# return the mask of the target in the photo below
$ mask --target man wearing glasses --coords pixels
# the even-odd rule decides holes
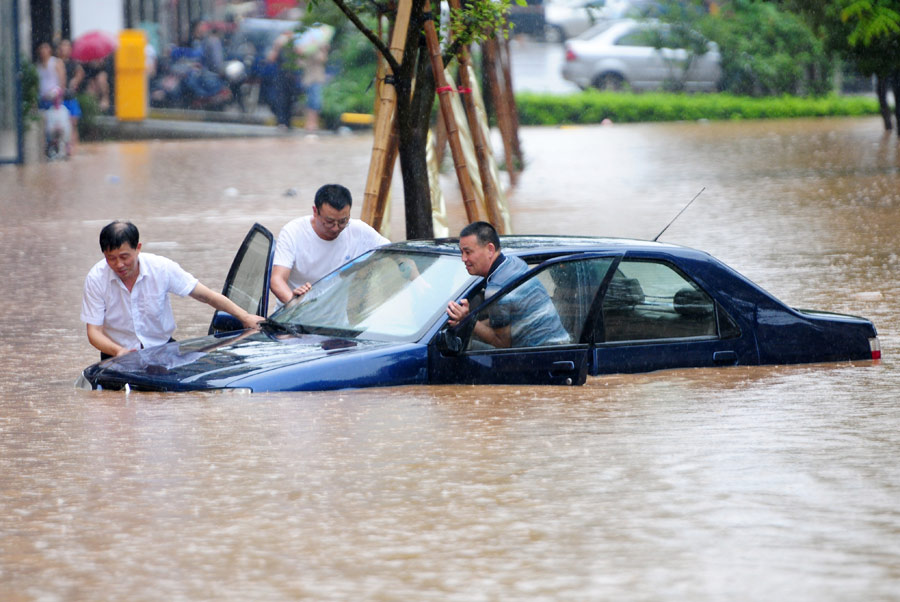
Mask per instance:
[[[374,248],[391,242],[367,224],[357,219],[350,219],[352,200],[350,191],[346,187],[336,184],[326,184],[316,192],[312,216],[306,216],[295,219],[285,225],[279,234],[275,249],[270,286],[272,292],[281,303],[287,303],[291,298],[305,294],[309,289],[312,283],[354,258]]]

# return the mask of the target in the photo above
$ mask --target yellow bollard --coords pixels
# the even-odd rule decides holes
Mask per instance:
[[[115,54],[115,114],[118,119],[124,121],[137,121],[144,120],[147,115],[147,92],[146,59],[145,48],[147,43],[146,34],[143,30],[127,29],[121,31],[119,35],[119,44]]]

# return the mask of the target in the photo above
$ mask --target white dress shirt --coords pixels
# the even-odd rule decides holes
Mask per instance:
[[[139,275],[130,293],[120,278],[108,265],[105,259],[100,260],[89,272],[85,281],[81,317],[82,322],[102,327],[106,335],[118,344],[128,349],[146,348],[164,344],[170,340],[176,326],[168,293],[184,296],[190,295],[199,281],[170,259],[141,251],[138,257]]]

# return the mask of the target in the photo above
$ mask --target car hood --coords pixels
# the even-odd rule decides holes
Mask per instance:
[[[340,354],[354,354],[392,345],[392,343],[306,334],[276,337],[253,330],[175,342],[135,352],[92,365],[84,371],[84,376],[95,388],[98,384],[103,388],[120,388],[127,384],[132,388],[155,390],[190,390],[239,386],[235,382],[260,373]]]

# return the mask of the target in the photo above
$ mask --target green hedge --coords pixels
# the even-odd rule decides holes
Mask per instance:
[[[520,123],[524,125],[555,125],[600,123],[606,118],[616,123],[693,120],[727,120],[832,116],[858,116],[879,114],[878,100],[869,97],[847,96],[799,97],[791,96],[758,98],[740,97],[724,94],[698,94],[601,92],[588,90],[570,95],[560,95],[533,93],[518,93],[516,97]]]

